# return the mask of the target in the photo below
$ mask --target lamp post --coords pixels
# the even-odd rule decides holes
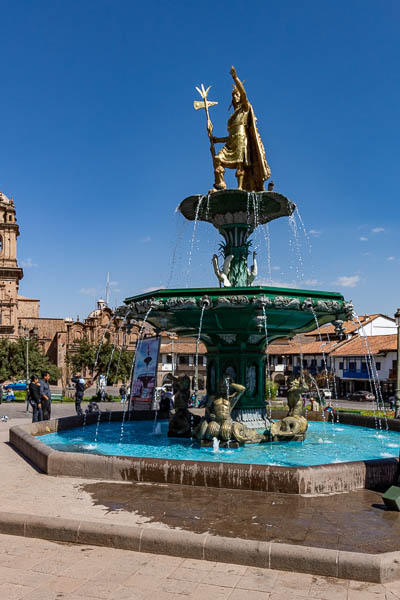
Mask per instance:
[[[29,340],[38,336],[38,330],[36,326],[30,329],[28,326],[24,326],[20,321],[18,331],[20,337],[26,341],[26,378],[27,386],[29,383]]]
[[[400,414],[400,354],[400,308],[398,308],[394,316],[397,328],[397,359],[396,380],[396,384],[395,405],[395,418],[399,418]]]

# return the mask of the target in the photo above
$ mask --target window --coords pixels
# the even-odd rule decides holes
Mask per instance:
[[[349,362],[349,371],[356,371],[356,362]]]
[[[166,357],[166,363],[168,364],[172,364],[172,356],[171,354],[167,354]]]
[[[315,359],[311,359],[311,363],[310,366],[312,367],[316,367],[317,365],[317,360]]]
[[[303,368],[307,368],[308,363],[307,360],[308,359],[303,359]]]
[[[187,355],[180,355],[179,358],[179,364],[182,365],[189,365],[189,356]]]
[[[3,240],[1,234],[0,236],[0,254],[2,253],[3,247]]]
[[[366,362],[362,361],[361,364],[361,370],[365,372],[367,371],[367,366]]]
[[[339,370],[343,370],[344,368],[344,362],[339,362]]]
[[[381,362],[376,362],[376,370],[379,371],[381,370]]]

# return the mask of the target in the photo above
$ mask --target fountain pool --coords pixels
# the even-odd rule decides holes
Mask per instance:
[[[168,421],[160,421],[161,435],[154,435],[152,421],[130,421],[125,424],[124,442],[120,444],[120,422],[102,423],[101,432],[96,443],[96,424],[80,428],[67,429],[59,432],[38,436],[39,440],[56,450],[67,452],[75,452],[117,456],[152,457],[163,459],[283,466],[290,467],[334,464],[339,463],[398,457],[400,448],[400,433],[395,431],[382,431],[357,426],[319,422],[310,422],[307,439],[303,442],[280,442],[247,446],[235,449],[224,448],[216,451],[215,448],[200,447],[199,443],[191,440],[167,437]]]

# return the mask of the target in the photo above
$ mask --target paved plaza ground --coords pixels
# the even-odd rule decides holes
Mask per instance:
[[[370,553],[400,549],[400,515],[385,510],[379,493],[365,490],[353,493],[310,498],[297,496],[179,486],[90,481],[73,478],[55,478],[41,474],[8,444],[8,431],[10,426],[29,422],[23,404],[1,404],[0,413],[10,416],[8,423],[0,423],[0,508],[5,512],[77,519],[93,522],[156,528],[172,528],[218,536],[280,541],[292,544],[349,550]],[[159,598],[213,598],[282,600],[286,598],[357,599],[400,598],[400,582],[382,585],[361,583],[308,575],[146,554],[114,549],[59,544],[27,538],[0,536],[0,600],[23,598],[32,600],[98,598],[112,599]],[[54,404],[53,413],[56,417],[74,413],[74,404]],[[117,411],[121,406],[118,402],[104,406]]]
[[[368,584],[361,582],[257,568],[216,562],[188,559],[89,546],[77,546],[4,535],[0,535],[0,596],[1,600],[167,600],[300,600],[305,599],[326,600],[397,600],[400,596],[400,582],[385,584]]]

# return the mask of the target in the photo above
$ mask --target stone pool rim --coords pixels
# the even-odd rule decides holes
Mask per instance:
[[[36,423],[10,427],[9,443],[16,448],[41,471],[51,476],[69,476],[77,478],[154,483],[160,483],[294,494],[319,494],[344,492],[367,488],[388,487],[397,481],[399,473],[399,458],[388,458],[307,466],[284,466],[213,462],[128,456],[102,455],[55,450],[38,440],[36,436],[82,426],[83,417],[72,416]],[[340,424],[355,425],[375,429],[376,421],[374,417],[348,413],[341,413]],[[110,413],[102,413],[100,421],[122,421],[124,411],[114,411]],[[131,420],[148,420],[153,418],[153,411],[146,413],[130,413]],[[389,430],[400,432],[400,420],[388,419]],[[309,421],[322,421],[322,414],[308,412]],[[97,415],[87,415],[87,424],[97,423]],[[274,417],[279,418],[287,413],[283,411],[274,411]]]

